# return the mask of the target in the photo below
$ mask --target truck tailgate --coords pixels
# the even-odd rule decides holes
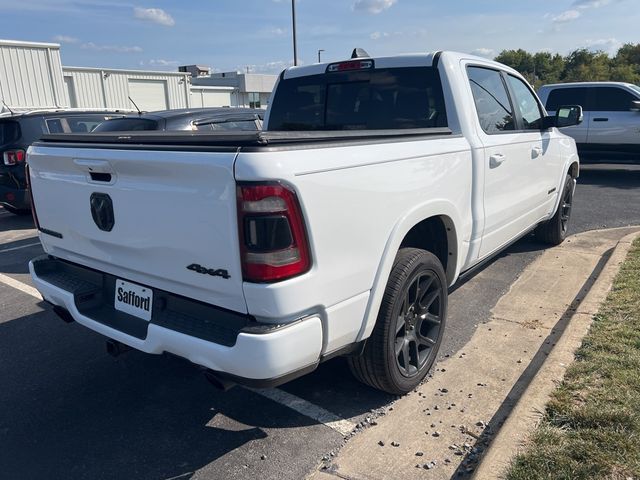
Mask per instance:
[[[247,311],[243,294],[236,212],[236,191],[233,169],[236,153],[234,148],[221,148],[216,151],[175,151],[127,149],[107,149],[41,146],[30,147],[28,158],[34,202],[41,230],[41,239],[46,252],[51,255],[145,285],[164,290],[242,313]],[[109,218],[110,207],[114,218]]]

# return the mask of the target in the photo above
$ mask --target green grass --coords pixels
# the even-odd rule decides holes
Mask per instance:
[[[589,332],[576,354],[576,361],[568,368],[563,381],[557,388],[547,406],[542,422],[532,435],[525,451],[514,459],[506,476],[507,480],[560,479],[640,479],[640,240],[636,240],[614,283],[612,290],[596,316]]]

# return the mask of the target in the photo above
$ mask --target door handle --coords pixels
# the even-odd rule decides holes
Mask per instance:
[[[607,122],[609,119],[605,117],[597,117],[592,120],[595,122]]]
[[[489,158],[490,162],[490,167],[493,168],[500,166],[506,159],[506,158],[503,154],[497,153],[496,154],[492,154]]]
[[[532,158],[536,158],[542,155],[543,151],[542,147],[537,146],[533,146],[535,147],[532,147]]]

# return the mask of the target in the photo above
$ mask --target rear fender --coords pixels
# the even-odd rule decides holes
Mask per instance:
[[[397,253],[404,238],[413,227],[422,221],[432,217],[441,217],[444,221],[448,237],[449,260],[446,274],[449,285],[454,283],[459,274],[461,266],[458,261],[465,258],[469,243],[460,242],[459,227],[462,223],[457,210],[453,204],[444,200],[437,200],[417,206],[400,219],[396,224],[389,237],[375,277],[365,314],[363,324],[357,338],[360,341],[369,337],[375,325],[378,313],[384,293]]]

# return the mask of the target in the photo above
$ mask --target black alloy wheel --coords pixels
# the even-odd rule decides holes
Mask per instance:
[[[406,291],[398,313],[395,328],[396,333],[394,346],[397,365],[401,373],[406,377],[413,377],[419,374],[425,365],[436,353],[436,347],[442,324],[442,286],[434,271],[418,271],[414,276]]]

